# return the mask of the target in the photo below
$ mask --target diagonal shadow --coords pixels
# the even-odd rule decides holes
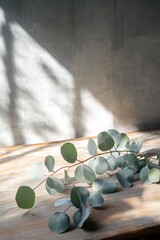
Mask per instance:
[[[5,163],[12,160],[23,157],[24,156],[31,153],[38,152],[41,150],[45,149],[52,148],[52,147],[57,145],[57,146],[62,142],[60,141],[56,143],[55,141],[52,145],[52,143],[47,144],[46,142],[45,146],[38,147],[34,147],[34,149],[24,151],[25,147],[26,146],[27,149],[27,145],[26,145],[19,148],[14,151],[21,150],[22,147],[23,153],[15,154],[14,155],[0,158],[0,164]],[[14,152],[12,151],[10,152],[9,150],[9,154],[12,153]],[[34,146],[33,144],[32,146]]]
[[[12,33],[10,29],[8,18],[6,17],[5,21],[6,23],[7,24],[3,25],[2,31],[4,39],[6,50],[6,56],[3,57],[4,63],[5,63],[7,80],[8,80],[9,90],[9,100],[8,113],[9,117],[10,127],[14,142],[16,145],[20,143],[25,143],[25,139],[23,135],[23,133],[18,123],[19,122],[19,118],[17,110],[17,87],[16,82],[14,77],[15,71],[15,69],[13,59],[13,54],[12,56],[13,50],[13,38]]]
[[[75,93],[77,97],[73,104],[72,123],[75,130],[75,136],[83,136],[85,129],[85,123],[83,120],[83,113],[84,111],[81,96],[82,89],[88,89],[94,96],[104,107],[112,112],[115,117],[115,126],[119,120],[125,124],[132,124],[141,129],[155,128],[160,126],[159,111],[159,85],[157,85],[159,77],[159,53],[156,47],[159,40],[158,28],[160,21],[160,6],[159,1],[137,0],[132,2],[124,1],[107,1],[103,0],[100,5],[97,0],[87,1],[62,0],[47,1],[28,1],[15,0],[11,1],[1,1],[0,4],[4,10],[7,18],[11,16],[4,31],[7,52],[10,60],[4,60],[6,64],[10,66],[10,70],[8,74],[8,78],[14,78],[14,73],[13,56],[11,52],[14,44],[9,45],[9,37],[13,40],[9,27],[9,23],[17,22],[20,25],[45,49],[74,75],[75,79]],[[14,130],[14,140],[18,142],[17,135],[24,141],[23,131],[20,126],[17,132],[14,128],[15,122],[18,124],[18,112],[11,110],[16,107],[16,96],[11,106],[10,100],[10,118],[14,118],[13,123],[10,124]],[[155,47],[148,50],[143,49],[143,54],[139,67],[137,64],[139,53],[143,45],[144,36],[147,39],[145,43],[150,43],[150,35],[157,40],[152,43]],[[13,89],[12,93],[17,94],[18,90],[14,80],[8,85]],[[141,43],[128,49],[128,42],[137,39],[136,43]],[[35,133],[39,134],[38,127],[32,126]],[[149,75],[148,69],[152,69],[153,74]],[[45,66],[46,72],[50,73],[50,69]],[[140,68],[141,65],[146,66],[145,69]],[[133,9],[138,9],[134,15]],[[55,131],[55,127],[49,129]],[[104,84],[100,83],[103,78]],[[55,81],[57,81],[53,75]]]

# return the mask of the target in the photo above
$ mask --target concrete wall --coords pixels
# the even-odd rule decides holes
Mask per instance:
[[[148,129],[160,127],[160,0],[27,0],[0,0],[0,145],[4,146],[18,144],[57,140],[75,137],[94,135],[103,130],[114,127],[119,130],[128,131],[139,129]]]

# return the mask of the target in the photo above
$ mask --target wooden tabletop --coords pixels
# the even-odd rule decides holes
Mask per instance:
[[[31,180],[29,173],[30,166],[35,162],[40,161],[44,161],[45,156],[52,155],[56,158],[56,167],[62,166],[63,161],[60,155],[60,147],[65,141],[32,145],[25,145],[12,147],[0,148],[0,240],[29,240],[33,239],[42,240],[82,240],[115,239],[145,239],[149,235],[160,236],[160,184],[146,185],[142,185],[138,180],[134,183],[133,187],[121,189],[121,190],[111,194],[105,195],[105,206],[100,209],[93,209],[90,218],[88,219],[84,229],[76,228],[73,227],[70,231],[60,235],[52,233],[48,228],[47,222],[50,215],[54,210],[53,205],[55,198],[46,192],[44,185],[40,186],[36,191],[37,197],[35,207],[28,212],[17,207],[15,200],[15,195],[19,186],[23,185],[27,185],[33,188],[40,182]],[[154,148],[160,148],[160,131],[154,131],[150,132],[137,132],[129,134],[132,139],[139,139],[143,140],[143,150]],[[85,159],[87,155],[86,147],[87,145],[87,138],[83,139],[74,139],[69,141],[75,144],[78,150],[79,159]],[[60,172],[58,177],[63,177]]]

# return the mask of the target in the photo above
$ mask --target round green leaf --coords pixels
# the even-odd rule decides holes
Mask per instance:
[[[91,210],[90,208],[82,207],[82,208],[76,211],[73,216],[73,219],[75,223],[78,227],[82,227],[84,223],[88,218],[90,214]]]
[[[75,224],[77,227],[80,221],[81,221],[82,213],[81,209],[78,210],[74,213],[73,218]]]
[[[86,184],[91,184],[95,179],[96,178],[95,174],[91,168],[89,166],[85,165],[81,165],[77,167],[75,171],[75,177],[78,181],[88,183]]]
[[[132,141],[134,142],[129,142],[126,144],[126,148],[129,149],[129,150],[137,153],[141,150],[142,146],[142,142],[138,141]]]
[[[88,164],[91,169],[95,172],[95,170],[97,163],[97,158],[95,156],[95,158],[90,160]]]
[[[18,206],[19,207],[23,209],[29,209],[33,207],[35,202],[35,194],[34,190],[27,186],[21,186],[18,190],[16,194],[16,202]]]
[[[85,206],[86,206],[87,203],[90,195],[90,192],[84,187],[73,187],[71,191],[71,194],[70,195],[72,204],[77,208],[81,208]]]
[[[62,146],[61,147],[61,153],[63,157],[66,161],[70,163],[74,163],[77,159],[77,151],[75,146],[71,143],[66,143]]]
[[[160,181],[160,170],[156,168],[152,168],[149,172],[148,177],[150,182],[155,183]]]
[[[107,160],[103,157],[97,157],[96,160],[97,163],[95,168],[95,172],[97,175],[101,175],[105,173],[109,166]]]
[[[97,193],[93,193],[92,195],[91,193],[89,200],[88,199],[89,204],[92,208],[97,207],[103,206],[104,202],[104,200],[101,194]]]
[[[147,165],[146,160],[145,158],[142,158],[137,161],[139,161],[138,168],[139,173],[140,172],[142,168],[146,166]]]
[[[117,170],[118,164],[116,160],[112,155],[111,157],[107,159],[108,166],[108,170],[111,171],[115,170],[116,168]]]
[[[54,189],[47,186],[49,185],[45,184],[45,187],[48,193],[51,195],[56,196],[54,195],[58,195],[61,194]]]
[[[94,140],[90,138],[88,141],[88,143],[87,147],[90,154],[90,155],[94,155],[93,156],[97,154],[97,146]]]
[[[46,170],[44,164],[40,162],[36,162],[38,163],[35,163],[31,166],[30,173],[33,180],[42,180],[46,172]]]
[[[149,168],[146,166],[142,168],[140,172],[140,181],[145,184],[151,184],[151,183],[148,176],[149,176],[149,172],[150,172]]]
[[[49,194],[54,195],[58,193],[63,193],[65,188],[63,182],[59,179],[55,177],[48,177],[46,181],[46,190],[47,190]]]
[[[102,157],[97,157],[95,158],[91,160],[90,160],[89,164],[89,168],[90,166],[94,172],[98,175],[101,175],[105,173],[109,166],[107,161],[106,158]]]
[[[128,169],[124,169],[120,171],[116,174],[116,176],[122,187],[129,187],[133,185],[134,178],[134,174],[132,170]]]
[[[121,133],[121,138],[120,142],[118,146],[119,149],[126,149],[126,144],[130,141],[128,136],[124,133]]]
[[[106,132],[110,134],[109,135],[113,138],[114,142],[114,146],[117,147],[119,144],[121,140],[121,136],[119,132],[117,130],[113,129],[110,129]]]
[[[45,165],[47,168],[49,172],[53,171],[55,164],[55,159],[51,156],[50,155],[46,157],[45,160]]]
[[[98,134],[97,138],[98,144],[98,148],[102,151],[107,151],[111,149],[112,149],[112,148],[114,145],[114,141],[112,137],[106,132],[102,132]]]
[[[70,225],[70,220],[68,215],[62,212],[57,212],[53,214],[52,214],[50,218],[49,217],[48,225],[51,231],[55,232],[56,233],[60,233],[58,234],[65,232],[67,229],[68,231],[68,229]]]
[[[127,154],[124,156],[125,162],[125,166],[127,167],[131,167],[135,174],[139,168],[139,161],[136,156],[135,154],[131,153],[132,154]]]
[[[123,168],[125,164],[125,162],[124,157],[119,155],[120,156],[116,157],[116,162],[119,168]]]
[[[96,179],[95,180],[92,184],[92,187],[93,191],[101,194],[113,193],[115,191],[116,187],[116,181],[114,180],[97,179]]]

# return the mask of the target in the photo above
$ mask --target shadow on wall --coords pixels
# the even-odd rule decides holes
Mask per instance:
[[[1,137],[0,141],[2,145],[9,145],[44,141],[91,135],[95,135],[98,131],[113,127],[126,130],[160,128],[160,86],[159,82],[160,70],[159,66],[160,52],[160,35],[159,31],[160,23],[160,2],[156,0],[147,0],[125,1],[115,0],[111,1],[85,0],[80,1],[76,0],[31,1],[12,0],[14,1],[0,1],[1,13],[1,46],[4,50],[1,58],[3,63],[1,80],[4,87],[2,91],[3,101],[1,99]]]
[[[17,70],[14,61],[13,39],[13,35],[12,31],[10,27],[10,23],[9,19],[5,16],[4,20],[4,24],[2,24],[1,29],[2,34],[4,41],[5,54],[2,57],[3,62],[5,67],[4,70],[6,78],[6,84],[8,87],[8,99],[7,106],[5,106],[5,110],[1,107],[2,118],[7,119],[8,127],[10,128],[10,132],[6,127],[5,131],[7,131],[11,133],[12,134],[13,144],[18,145],[16,144],[21,144],[25,143],[25,140],[26,136],[24,136],[23,129],[24,128],[22,120],[20,110],[21,112],[19,99],[23,96],[23,99],[28,101],[32,106],[36,112],[38,114],[42,114],[40,109],[36,103],[36,100],[32,92],[26,91],[26,89],[23,89],[23,83],[17,83],[16,80]],[[41,132],[39,131],[40,127],[34,125],[34,120],[30,125],[30,126],[32,130],[37,132],[38,135],[41,135]],[[45,124],[44,122],[42,126],[46,129],[50,131],[57,131],[53,127],[49,127],[49,125],[45,125]],[[6,105],[6,102],[1,103]],[[45,137],[45,135],[43,132],[43,137]]]
[[[2,26],[2,34],[4,39],[4,43],[6,51],[6,55],[3,57],[4,65],[5,63],[6,78],[8,81],[9,92],[8,97],[9,95],[8,110],[7,114],[8,116],[10,126],[10,130],[13,136],[13,140],[15,144],[22,143],[24,142],[24,138],[23,133],[18,123],[19,123],[19,117],[17,107],[17,91],[21,90],[18,87],[17,89],[16,83],[14,77],[15,73],[15,69],[13,61],[13,55],[12,57],[13,51],[13,45],[12,47],[13,42],[13,38],[12,33],[10,29],[9,23],[7,18],[3,20],[5,20],[5,24],[3,25]]]

